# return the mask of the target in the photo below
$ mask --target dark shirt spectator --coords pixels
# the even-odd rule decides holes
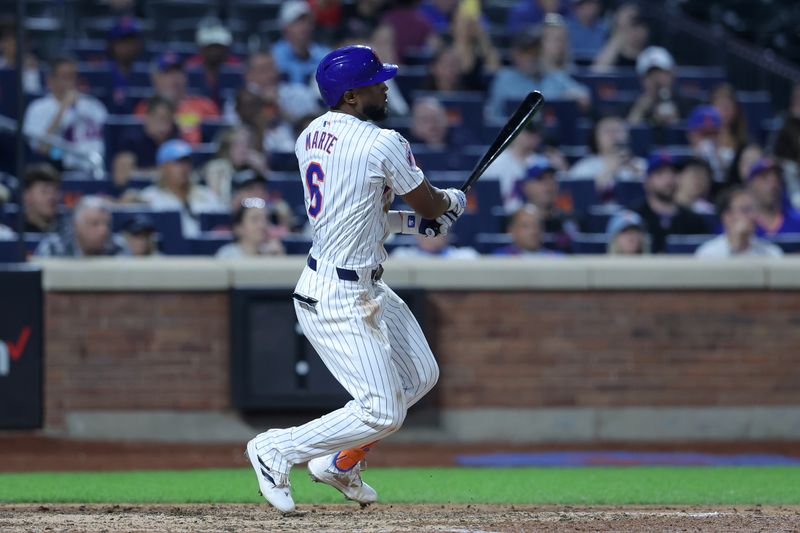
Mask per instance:
[[[712,170],[707,161],[701,158],[692,157],[682,162],[678,178],[678,185],[676,193],[676,203],[698,214],[712,214],[716,212],[714,206],[709,200],[712,183]]]
[[[129,91],[131,83],[130,76],[135,61],[141,57],[143,46],[139,24],[135,18],[128,16],[123,16],[116,20],[108,33],[109,69],[111,73],[112,85],[111,101],[115,112],[126,112],[129,99]]]
[[[143,118],[142,126],[124,136],[120,145],[122,149],[115,155],[112,165],[112,174],[115,185],[119,187],[124,187],[131,176],[155,178],[157,174],[156,155],[159,146],[167,140],[180,137],[180,132],[175,123],[175,106],[168,100],[159,96],[153,96],[147,102],[147,111]]]
[[[126,221],[122,228],[122,236],[131,255],[137,257],[142,257],[155,256],[159,255],[158,250],[158,234],[156,226],[151,217],[145,214],[138,214]]]
[[[22,196],[25,217],[24,232],[29,233],[49,233],[59,231],[58,207],[61,199],[60,187],[61,177],[57,170],[47,163],[32,165],[26,168],[22,182],[23,191]]]
[[[290,0],[282,3],[279,15],[279,20],[282,32],[282,38],[272,48],[272,53],[279,69],[286,80],[292,83],[307,83],[313,78],[317,67],[322,58],[328,53],[329,49],[313,41],[314,33],[314,23],[310,7],[307,2],[300,0]]]
[[[220,71],[223,66],[239,66],[243,63],[238,57],[230,52],[230,46],[233,40],[230,31],[215,16],[202,20],[196,32],[196,43],[200,52],[188,59],[185,66],[189,69],[198,69],[202,71],[204,84],[202,93],[211,98],[218,106],[222,106],[222,97],[220,85]]]
[[[395,7],[386,12],[380,24],[393,28],[396,56],[398,60],[403,61],[407,53],[412,50],[425,48],[431,44],[431,40],[435,33],[433,26],[419,8],[419,0],[402,0],[395,3]]]
[[[645,21],[640,17],[639,8],[636,4],[626,3],[619,7],[615,13],[611,35],[596,55],[592,66],[593,70],[602,71],[613,67],[622,68],[632,68],[636,66],[638,57],[648,44],[650,31]]]
[[[656,253],[665,252],[667,236],[675,234],[681,235],[710,233],[711,229],[702,217],[677,204],[675,200],[677,181],[675,170],[675,165],[671,157],[665,154],[653,154],[649,159],[645,188],[646,200],[635,210],[643,219],[651,240],[651,252]]]
[[[657,128],[662,128],[676,124],[684,117],[691,106],[690,102],[680,96],[674,86],[674,60],[671,54],[664,48],[652,46],[642,51],[637,59],[636,68],[642,88],[642,93],[634,103],[628,114],[628,121],[634,124],[644,123]]]
[[[37,247],[35,255],[45,257],[75,257],[129,255],[127,246],[121,237],[112,233],[111,228],[111,214],[106,201],[96,196],[88,195],[81,198],[74,210],[71,225],[61,233],[50,234],[41,241]]]
[[[757,208],[755,219],[757,225],[756,232],[758,236],[772,236],[785,233],[800,233],[800,214],[785,201],[782,174],[782,169],[772,159],[762,158],[750,170],[747,179],[747,187],[756,200]]]

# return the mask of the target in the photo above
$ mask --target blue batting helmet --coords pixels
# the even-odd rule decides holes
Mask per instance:
[[[395,76],[398,70],[398,65],[382,63],[373,50],[369,47],[361,45],[352,45],[339,48],[327,54],[321,61],[316,71],[316,80],[324,102],[330,107],[334,107],[346,91],[358,87],[366,86],[383,82]]]

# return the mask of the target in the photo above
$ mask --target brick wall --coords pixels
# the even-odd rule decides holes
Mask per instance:
[[[45,299],[45,423],[47,427],[60,427],[65,412],[72,410],[108,409],[112,410],[139,409],[215,410],[229,407],[228,356],[228,293],[171,293],[159,292],[119,293],[47,292]]]
[[[800,404],[800,292],[721,291],[713,292],[591,292],[508,292],[438,293],[431,296],[437,323],[437,354],[442,367],[440,398],[446,408],[476,407],[701,406]]]
[[[800,405],[800,292],[785,291],[645,292],[622,291],[510,292],[430,292],[432,344],[443,369],[437,393],[441,406],[450,408],[515,407]],[[68,410],[129,409],[219,410],[229,408],[228,355],[228,305],[226,293],[179,293],[47,292],[46,297],[46,426],[59,427]]]

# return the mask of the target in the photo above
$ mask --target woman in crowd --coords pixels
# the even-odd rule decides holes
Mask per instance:
[[[262,150],[255,147],[255,142],[251,131],[247,126],[239,125],[224,130],[218,135],[217,142],[218,148],[214,159],[210,160],[201,170],[201,175],[208,187],[214,191],[223,203],[228,204],[231,197],[231,178],[236,171],[246,167],[252,168],[263,175],[268,175],[268,170],[265,156]]]
[[[242,200],[241,205],[233,212],[232,221],[235,242],[225,245],[218,250],[216,257],[221,258],[235,258],[254,257],[268,255],[284,255],[285,251],[281,242],[270,237],[267,216],[266,202],[262,198],[250,197]]]

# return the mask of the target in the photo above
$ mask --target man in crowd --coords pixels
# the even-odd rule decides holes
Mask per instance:
[[[779,257],[783,255],[782,249],[773,244],[755,236],[756,225],[755,221],[758,210],[754,196],[748,189],[740,186],[735,186],[721,192],[718,199],[718,209],[725,233],[706,242],[697,249],[696,256],[703,258],[722,258],[752,256]]]
[[[662,128],[673,125],[679,122],[686,112],[687,103],[679,97],[674,87],[675,78],[674,73],[675,62],[672,56],[664,47],[650,46],[642,51],[639,55],[636,62],[636,71],[641,83],[642,93],[636,100],[630,110],[627,119],[632,124],[638,124],[645,123],[653,127]]]
[[[512,243],[493,251],[491,255],[514,256],[553,256],[562,254],[547,249],[542,246],[542,217],[539,209],[532,205],[528,204],[517,210],[512,217],[509,227],[509,233],[511,237]]]
[[[122,235],[129,250],[131,255],[137,257],[158,256],[157,241],[158,235],[155,224],[151,217],[145,214],[138,214],[126,221],[122,228]]]
[[[329,51],[326,47],[313,42],[314,23],[310,7],[305,0],[290,0],[282,3],[279,15],[279,22],[281,27],[283,38],[273,45],[272,51],[279,69],[288,82],[304,84],[308,83],[314,73],[320,61]]]
[[[230,53],[230,46],[234,40],[231,33],[221,21],[214,16],[201,21],[196,33],[196,43],[200,52],[187,60],[186,67],[190,69],[201,69],[204,75],[204,82],[203,93],[211,98],[218,106],[222,106],[222,98],[219,80],[220,72],[223,65],[234,66],[241,65],[241,61],[237,56]]]
[[[123,239],[111,232],[111,213],[105,200],[97,196],[88,195],[81,198],[73,211],[72,224],[62,232],[50,234],[41,241],[36,250],[35,255],[46,257],[79,257],[102,256],[129,255],[129,251]]]
[[[123,110],[128,101],[131,72],[135,61],[141,56],[143,45],[139,24],[135,18],[128,16],[123,16],[116,20],[108,34],[108,63],[112,78],[112,92],[111,99],[113,103],[112,108],[119,108],[118,112],[130,112]]]
[[[25,219],[24,228],[25,233],[51,233],[59,230],[58,206],[61,198],[59,187],[61,179],[57,170],[47,163],[30,165],[26,170],[22,182],[23,191],[22,198]]]
[[[105,153],[103,130],[108,113],[104,105],[94,97],[81,93],[77,89],[77,64],[72,58],[58,57],[51,62],[48,80],[49,93],[31,103],[25,113],[23,130],[25,134],[31,137],[30,141],[33,149],[59,166],[70,169],[91,168],[90,160],[98,156],[103,157]],[[40,137],[49,136],[60,139],[69,149],[67,152]]]
[[[750,170],[747,177],[747,187],[756,199],[757,210],[755,218],[758,236],[772,236],[785,233],[800,233],[800,214],[784,201],[784,187],[781,168],[772,160],[765,157],[756,162]]]
[[[702,217],[676,203],[677,180],[674,161],[669,155],[657,153],[650,156],[647,169],[647,175],[644,185],[646,197],[643,203],[635,210],[641,216],[644,221],[651,240],[651,252],[656,253],[665,252],[667,235],[676,234],[700,234],[709,233],[710,229]]]

